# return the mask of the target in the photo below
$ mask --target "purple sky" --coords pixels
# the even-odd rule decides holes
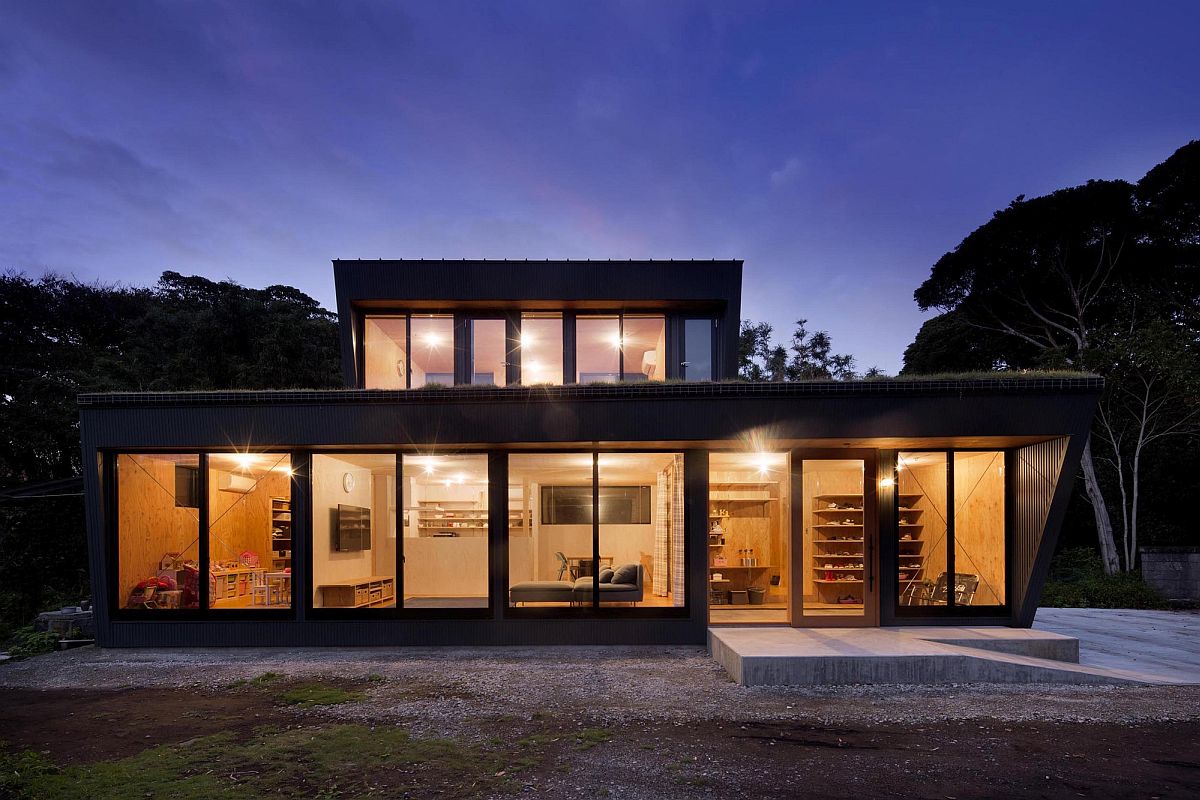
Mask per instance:
[[[332,307],[332,257],[745,258],[744,316],[772,322],[785,337],[798,316],[832,332],[836,348],[893,373],[922,318],[910,296],[936,259],[1018,194],[1035,195],[1092,178],[1136,178],[1200,132],[1200,2],[856,3],[653,2],[357,3],[9,2],[0,7],[0,267],[142,284],[168,269],[253,284],[292,283]]]

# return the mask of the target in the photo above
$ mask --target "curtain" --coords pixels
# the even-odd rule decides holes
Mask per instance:
[[[670,528],[668,514],[670,489],[669,491],[668,469],[657,474],[657,492],[656,496],[654,544],[652,576],[652,593],[656,596],[667,596],[669,588],[669,568]]]
[[[683,454],[674,454],[671,472],[670,537],[671,583],[674,606],[684,606],[686,597],[685,539],[684,518],[684,489]]]

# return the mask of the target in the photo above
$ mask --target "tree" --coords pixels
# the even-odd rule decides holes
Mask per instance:
[[[1106,460],[1116,476],[1119,492],[1122,555],[1127,569],[1132,569],[1137,561],[1141,483],[1144,461],[1152,445],[1167,437],[1186,436],[1200,432],[1200,341],[1195,328],[1163,320],[1154,320],[1141,327],[1111,328],[1105,346],[1098,349],[1097,360],[1107,353],[1108,361],[1104,368],[1109,384],[1099,407],[1097,435],[1107,446]]]
[[[1118,356],[1113,346],[1147,340],[1139,332],[1162,319],[1186,326],[1185,310],[1197,305],[1197,227],[1193,216],[1200,185],[1200,143],[1192,142],[1153,170],[1135,187],[1123,181],[1097,181],[1030,200],[1020,197],[967,237],[934,265],[930,276],[914,294],[923,311],[934,308],[956,317],[937,323],[964,339],[967,329],[978,330],[975,352],[1009,368],[1062,368],[1101,372],[1113,382],[1130,377],[1116,367],[1135,362],[1139,356],[1131,351]],[[1101,553],[1107,572],[1116,572],[1121,565],[1103,485],[1096,471],[1092,435],[1085,445],[1082,461],[1085,489],[1093,509]],[[913,363],[927,370],[938,355],[926,340],[913,353]],[[1125,333],[1119,336],[1113,332],[1113,320],[1120,320]],[[961,356],[961,349],[948,346],[943,351]]]
[[[961,311],[953,310],[930,318],[920,328],[914,340],[904,351],[902,374],[928,374],[942,372],[986,372],[1007,369],[1013,349],[1021,351],[1017,355],[1017,363],[1034,363],[1037,355],[1016,341],[1009,341],[1008,337],[985,330],[967,321]]]
[[[808,332],[806,320],[798,320],[788,347],[773,343],[773,327],[767,323],[753,323],[748,320],[742,320],[739,339],[739,376],[745,380],[759,382],[774,382],[825,379],[848,380],[856,378],[854,356],[833,353],[831,336],[825,331]],[[882,373],[872,366],[869,377],[880,377]]]

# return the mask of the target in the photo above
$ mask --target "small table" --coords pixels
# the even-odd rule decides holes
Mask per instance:
[[[291,576],[290,572],[277,571],[275,572],[266,572],[264,576],[267,586],[267,605],[291,605]],[[273,602],[273,598],[278,598],[278,602]]]
[[[587,577],[592,575],[592,557],[590,554],[583,556],[567,556],[568,571],[574,578]],[[599,556],[599,562],[600,566],[611,566],[613,562],[613,558],[610,554],[609,556]]]

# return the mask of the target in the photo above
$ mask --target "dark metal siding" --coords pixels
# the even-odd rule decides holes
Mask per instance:
[[[1085,429],[1069,437],[1063,437],[1017,449],[1016,453],[1017,471],[1013,508],[1015,519],[1012,555],[1013,566],[1014,624],[1025,628],[1032,625],[1040,596],[1056,546],[1088,434]]]

